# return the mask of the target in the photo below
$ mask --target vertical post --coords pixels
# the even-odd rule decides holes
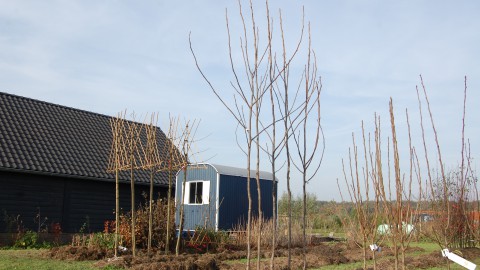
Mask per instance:
[[[119,124],[117,120],[114,121],[116,121],[115,126],[115,131],[113,135],[114,136],[115,158],[115,199],[116,203],[115,210],[115,239],[114,256],[117,257],[118,253],[118,242],[119,220],[119,169],[119,165],[118,150],[118,124]]]

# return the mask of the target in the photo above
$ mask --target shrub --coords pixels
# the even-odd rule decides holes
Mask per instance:
[[[82,246],[95,248],[102,249],[113,249],[114,247],[114,234],[111,234],[99,232],[98,233],[84,234],[77,234],[73,236],[72,241],[72,246]]]
[[[39,240],[38,233],[28,230],[24,232],[19,232],[13,246],[15,248],[29,249],[34,248],[51,248],[51,244],[47,242],[44,241],[40,243]]]
[[[15,242],[14,245],[15,248],[35,248],[37,245],[38,238],[38,234],[35,232],[28,230],[28,231],[21,233],[19,233]]]
[[[230,244],[230,239],[228,233],[221,231],[216,232],[214,229],[208,228],[197,227],[193,233],[191,233],[187,236],[186,247],[194,250],[197,252],[203,252],[220,249],[224,249],[228,245]]]
[[[152,246],[160,249],[164,249],[166,244],[165,242],[166,236],[167,204],[166,200],[159,199],[153,202],[152,241]],[[141,248],[147,248],[148,242],[148,228],[149,212],[148,199],[146,203],[141,205],[136,211],[136,227],[135,231],[136,245]],[[131,213],[127,213],[120,216],[119,231],[121,238],[121,242],[123,246],[132,246],[131,229]],[[168,238],[170,242],[170,247],[174,246],[173,242],[175,237],[175,226],[174,222],[175,210],[173,206],[170,214],[172,218],[170,226],[172,229]],[[174,206],[174,203],[170,204]]]

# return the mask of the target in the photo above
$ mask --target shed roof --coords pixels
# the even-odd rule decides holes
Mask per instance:
[[[208,165],[213,167],[219,174],[236,176],[247,177],[248,170],[247,169],[228,166],[215,164],[204,163],[196,164],[198,165]],[[273,180],[273,176],[272,172],[260,171],[260,179],[269,180]],[[250,170],[250,176],[251,178],[255,178],[256,172],[256,170]]]
[[[110,181],[114,181],[114,174],[106,172],[107,168],[112,140],[110,121],[112,117],[82,110],[45,102],[15,95],[0,92],[0,170],[5,170],[54,175],[66,177]],[[137,183],[149,183],[149,174],[145,171],[138,171],[135,178]],[[155,185],[168,185],[167,173],[157,173]],[[157,139],[161,150],[166,140],[165,134],[158,128]],[[121,181],[129,181],[129,173],[123,173],[119,176]]]

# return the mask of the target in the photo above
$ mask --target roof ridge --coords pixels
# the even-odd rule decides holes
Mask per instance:
[[[93,114],[104,117],[110,118],[114,118],[117,116],[112,116],[105,114],[90,111],[83,109],[72,107],[71,107],[64,105],[34,98],[27,97],[14,94],[6,92],[1,92],[0,90],[0,95],[3,95],[21,99],[32,101],[38,103],[47,104],[45,105],[53,106],[66,109],[77,111],[89,114]],[[127,120],[130,121],[132,120]]]

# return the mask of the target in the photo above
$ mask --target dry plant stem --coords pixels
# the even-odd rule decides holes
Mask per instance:
[[[433,116],[431,111],[428,97],[422,76],[420,74],[420,78],[424,96],[426,102],[432,129],[434,134],[437,151],[441,173],[441,177],[443,186],[444,206],[447,211],[447,221],[444,228],[445,234],[446,236],[449,229],[451,221],[451,213],[448,187],[446,179],[442,157],[440,149],[440,145],[438,139],[438,134],[434,122]],[[450,245],[446,237],[444,243],[446,248]]]

